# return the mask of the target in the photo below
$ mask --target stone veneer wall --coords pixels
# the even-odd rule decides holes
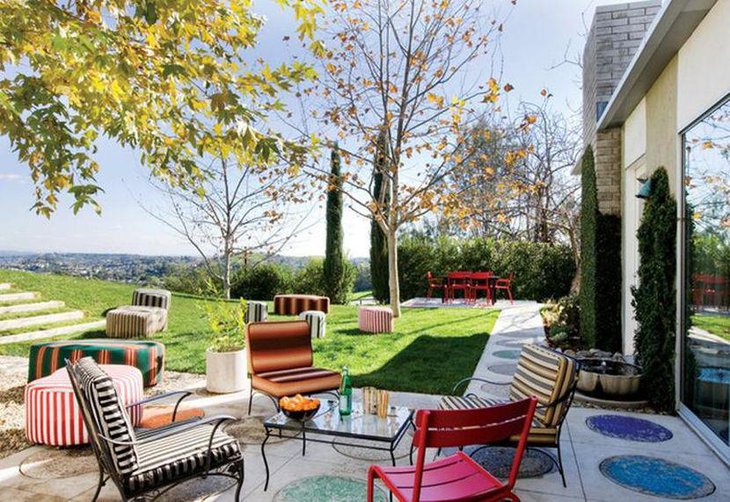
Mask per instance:
[[[595,154],[599,209],[603,214],[621,214],[621,133],[619,128],[595,133],[599,116],[609,101],[641,43],[646,32],[661,7],[661,0],[649,0],[616,5],[598,6],[587,39],[583,56],[583,135],[584,145],[593,144]]]

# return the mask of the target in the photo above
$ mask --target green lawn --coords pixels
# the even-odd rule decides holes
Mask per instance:
[[[726,340],[730,341],[730,316],[718,315],[696,314],[692,316],[692,325],[709,332]]]
[[[357,327],[357,307],[334,305],[327,317],[327,338],[314,341],[315,364],[337,370],[347,365],[352,373],[354,386],[371,385],[392,390],[447,394],[459,379],[472,375],[498,314],[497,310],[469,309],[403,309],[403,315],[396,323],[396,331],[391,334],[369,335],[360,333]],[[99,318],[108,309],[130,302],[134,286],[109,282],[62,276],[0,270],[0,282],[14,282],[20,289],[38,291],[47,300],[62,300],[71,308],[84,310],[90,318]],[[207,300],[185,295],[174,294],[170,314],[168,331],[154,336],[167,347],[167,369],[204,373],[208,328],[200,302]],[[0,345],[0,354],[27,355],[29,343]],[[93,331],[78,337],[95,338],[104,336],[103,331]],[[269,316],[272,320],[288,318],[277,316]]]

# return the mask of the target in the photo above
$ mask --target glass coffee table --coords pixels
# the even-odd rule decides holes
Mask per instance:
[[[262,455],[266,470],[266,480],[264,491],[268,488],[270,472],[265,452],[266,442],[273,434],[278,438],[300,439],[302,443],[302,455],[306,454],[306,442],[327,443],[389,452],[394,466],[396,465],[395,450],[409,427],[413,426],[413,410],[406,407],[390,406],[387,417],[381,418],[376,415],[364,414],[361,402],[353,402],[353,410],[350,416],[340,417],[337,401],[322,401],[322,407],[311,420],[304,422],[288,418],[281,412],[266,419],[263,424],[266,434],[261,446]]]

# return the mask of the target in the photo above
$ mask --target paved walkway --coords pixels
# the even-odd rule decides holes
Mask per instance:
[[[681,420],[675,417],[649,415],[580,408],[574,406],[569,413],[563,437],[563,451],[568,487],[563,487],[558,473],[554,470],[539,477],[518,480],[517,492],[523,501],[655,501],[671,499],[646,495],[624,487],[608,479],[601,471],[602,462],[605,472],[608,461],[636,458],[675,463],[698,471],[709,484],[698,485],[698,490],[711,494],[701,497],[702,501],[717,502],[730,500],[730,471]],[[306,458],[301,456],[301,443],[297,440],[289,440],[266,446],[272,472],[271,484],[267,492],[263,492],[264,468],[258,440],[243,443],[246,468],[244,499],[257,502],[272,501],[364,500],[362,493],[354,497],[343,484],[341,494],[325,499],[322,490],[335,476],[361,489],[370,463],[386,463],[382,458],[364,458],[357,451],[339,452],[330,444],[308,444]],[[97,475],[93,459],[82,451],[34,447],[0,461],[0,500],[46,500],[50,501],[91,500]],[[475,374],[505,383],[509,381],[508,369],[499,365],[514,364],[515,359],[499,351],[518,351],[521,344],[542,339],[542,333],[537,304],[503,309]],[[656,435],[659,442],[645,442],[633,440],[619,433],[617,438],[600,432],[587,421],[600,422],[606,414],[611,419],[648,419],[661,434]],[[189,481],[168,494],[164,500],[232,500],[234,491],[227,482],[207,481]],[[196,395],[191,403],[211,414],[224,413],[245,419],[248,391],[222,396]],[[439,396],[393,393],[391,402],[416,408],[437,406]],[[254,400],[253,420],[259,420],[273,411],[270,403],[264,397]],[[481,383],[476,392],[498,396],[506,394],[507,385],[494,385],[482,388]],[[115,489],[108,485],[102,492],[101,500],[118,500]],[[655,465],[639,463],[631,464],[630,474]],[[408,441],[405,437],[398,455],[405,455]],[[191,387],[201,389],[204,383],[202,378]],[[615,471],[620,472],[621,464],[617,464]]]

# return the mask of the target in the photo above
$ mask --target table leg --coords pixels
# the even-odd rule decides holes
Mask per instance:
[[[305,456],[306,454],[306,433],[304,429],[302,429],[302,455]]]
[[[396,459],[394,454],[395,446],[396,448],[395,444],[391,443],[390,448],[390,454],[392,462],[392,464],[395,468],[396,464]]]
[[[265,466],[266,476],[264,491],[268,489],[270,474],[269,467],[265,453],[265,446],[270,436],[270,430],[266,427],[266,435],[262,443],[261,448],[262,455]]]

